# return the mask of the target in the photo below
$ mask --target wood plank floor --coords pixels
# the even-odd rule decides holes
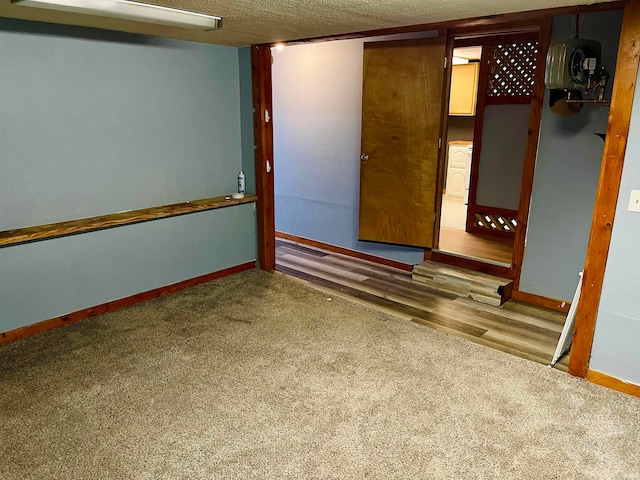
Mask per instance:
[[[438,292],[410,281],[412,273],[280,239],[276,239],[276,270],[309,283],[316,287],[336,295],[344,296],[416,323],[480,344],[527,359],[548,365],[551,360],[561,332],[565,316],[560,313],[521,303],[510,301],[501,307],[495,307],[445,293]],[[568,354],[555,367],[566,371],[568,366]]]
[[[441,227],[439,239],[439,251],[461,255],[466,257],[492,261],[510,265],[512,261],[513,251],[513,240],[511,239],[493,237],[467,233],[463,230],[447,227]]]

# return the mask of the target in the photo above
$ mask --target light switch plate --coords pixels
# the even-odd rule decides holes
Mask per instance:
[[[628,211],[633,212],[640,212],[640,190],[631,190],[630,198],[628,207]]]

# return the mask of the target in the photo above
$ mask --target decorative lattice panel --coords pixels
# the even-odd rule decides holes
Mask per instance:
[[[538,42],[524,42],[520,43],[501,44],[492,46],[489,58],[489,78],[487,96],[492,97],[527,97],[532,95],[535,79],[536,62],[538,51]]]
[[[518,227],[518,219],[506,216],[476,212],[475,213],[475,225],[478,227],[496,231],[500,231],[514,234]]]

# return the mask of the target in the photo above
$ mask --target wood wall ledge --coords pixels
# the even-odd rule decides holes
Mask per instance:
[[[74,220],[8,230],[0,231],[0,248],[59,237],[83,233],[170,217],[221,208],[236,205],[256,202],[258,197],[254,195],[247,195],[241,199],[234,199],[229,196],[215,197],[189,201],[173,204],[134,210]]]

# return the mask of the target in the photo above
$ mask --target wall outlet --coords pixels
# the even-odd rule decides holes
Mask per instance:
[[[628,207],[628,211],[633,212],[640,212],[640,190],[631,190],[630,198]]]

